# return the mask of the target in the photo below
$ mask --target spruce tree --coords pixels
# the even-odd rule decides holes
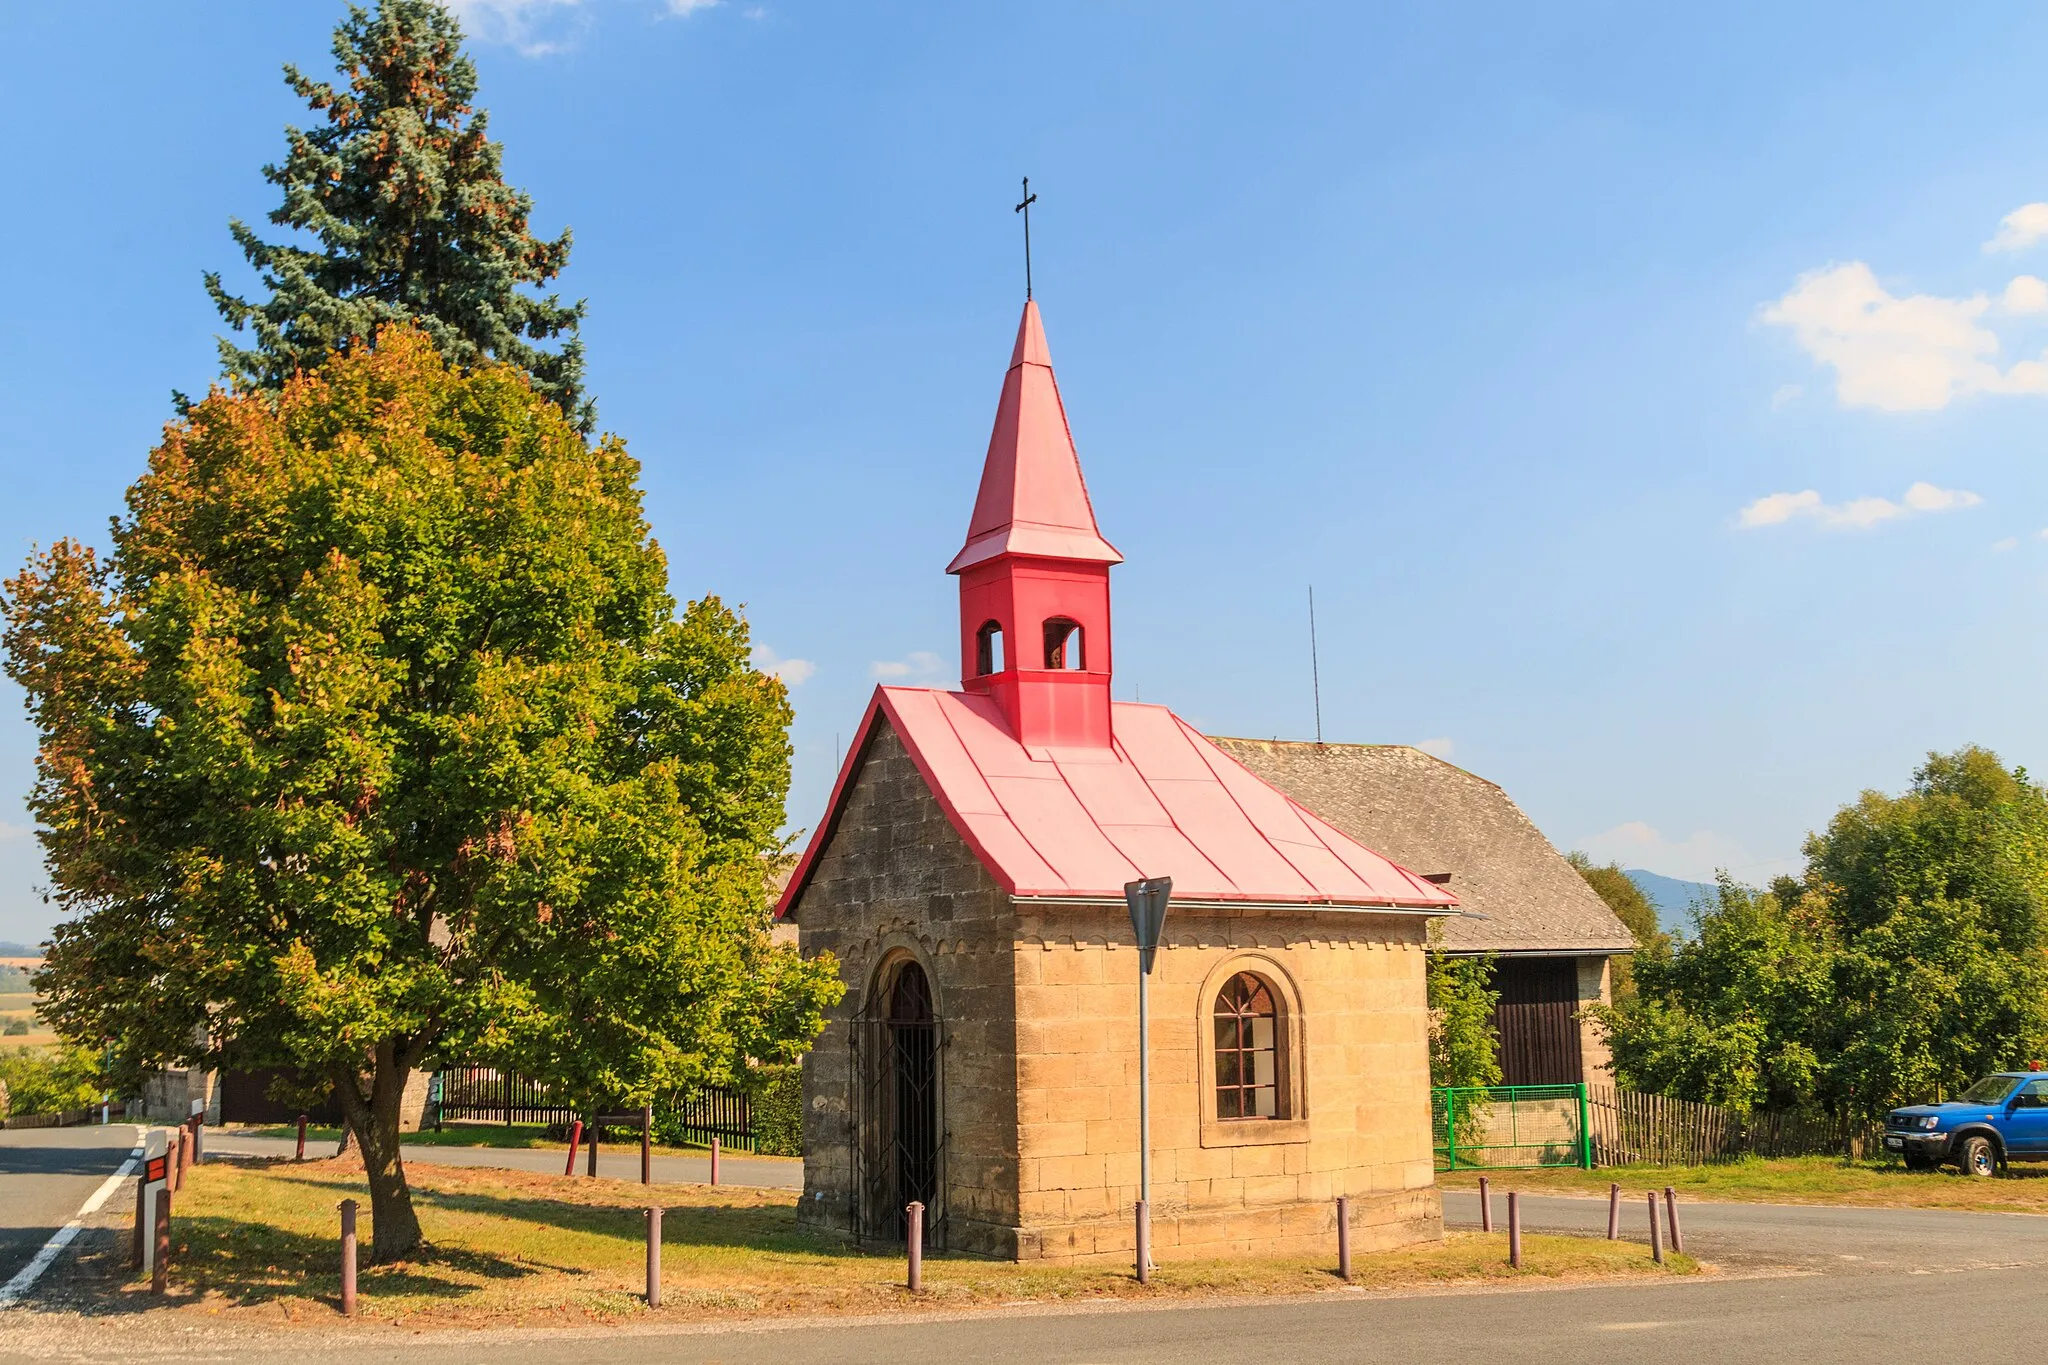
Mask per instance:
[[[312,80],[287,63],[286,82],[325,122],[309,131],[287,128],[287,158],[262,173],[285,194],[269,221],[312,235],[316,249],[266,242],[240,220],[231,221],[232,233],[271,296],[253,303],[226,291],[217,272],[204,277],[210,295],[236,331],[254,330],[253,348],[221,338],[222,365],[238,386],[276,394],[295,373],[316,369],[330,352],[370,345],[384,323],[407,322],[425,331],[448,361],[466,367],[489,357],[518,366],[588,434],[595,415],[582,390],[583,352],[577,333],[584,306],[522,291],[558,277],[567,262],[572,234],[544,241],[530,232],[531,196],[506,184],[501,175],[502,145],[487,138],[487,113],[472,106],[478,82],[456,18],[436,0],[380,0],[373,14],[353,4],[333,40],[341,87]],[[533,345],[560,337],[559,350]]]

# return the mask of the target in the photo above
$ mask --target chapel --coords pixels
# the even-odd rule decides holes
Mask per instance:
[[[957,690],[877,687],[776,915],[795,924],[803,954],[833,953],[848,991],[804,1063],[804,1223],[872,1241],[902,1240],[906,1203],[924,1203],[928,1245],[1003,1258],[1130,1258],[1139,1185],[1138,956],[1122,888],[1138,878],[1172,877],[1172,899],[1149,990],[1153,1257],[1330,1251],[1337,1195],[1347,1196],[1354,1248],[1380,1249],[1442,1237],[1432,1161],[1424,954],[1431,922],[1459,913],[1455,892],[1374,852],[1275,788],[1163,706],[1114,701],[1110,569],[1122,559],[1098,528],[1052,368],[1037,305],[1026,300],[964,542],[946,569],[958,579],[961,682]]]

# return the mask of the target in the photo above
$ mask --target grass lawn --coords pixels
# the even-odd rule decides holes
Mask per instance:
[[[2048,1212],[2048,1164],[2013,1164],[2008,1175],[1988,1179],[1963,1176],[1952,1171],[1910,1172],[1895,1161],[1810,1157],[1776,1160],[1754,1159],[1703,1167],[1631,1166],[1586,1170],[1553,1168],[1439,1173],[1439,1184],[1448,1189],[1476,1189],[1479,1174],[1490,1175],[1494,1189],[1606,1195],[1611,1181],[1639,1201],[1643,1191],[1670,1186],[1686,1196],[1707,1201],[1801,1203],[1880,1207],[1917,1207],[1991,1211]]]
[[[869,1253],[796,1227],[794,1191],[664,1184],[664,1301],[658,1320],[829,1314],[1100,1299],[1175,1299],[1209,1295],[1269,1295],[1339,1291],[1331,1264],[1290,1258],[1166,1263],[1146,1288],[1123,1267],[1022,1265],[934,1255],[926,1262],[924,1296],[914,1300],[902,1287],[902,1255]],[[360,1309],[365,1318],[417,1327],[568,1323],[650,1318],[643,1303],[645,1187],[632,1183],[416,1164],[407,1167],[429,1249],[414,1261],[361,1271]],[[363,1201],[363,1256],[369,1248],[368,1206],[358,1162],[224,1163],[198,1168],[176,1198],[171,1288],[182,1310],[251,1321],[331,1324],[338,1304],[338,1201],[349,1196]],[[1524,1270],[1507,1267],[1504,1235],[1455,1234],[1443,1245],[1355,1258],[1355,1283],[1379,1289],[1509,1281],[1696,1273],[1697,1263],[1676,1255],[1660,1270],[1641,1244],[1554,1236],[1526,1237]],[[130,1280],[118,1292],[140,1301],[144,1285]]]
[[[545,1125],[518,1125],[457,1123],[438,1131],[428,1129],[402,1134],[403,1146],[507,1149],[549,1149],[561,1152],[566,1160],[566,1139],[547,1137]],[[294,1139],[296,1135],[296,1125],[261,1127],[237,1127],[218,1130],[235,1135]],[[340,1128],[308,1124],[307,1135],[309,1150],[317,1143],[337,1144],[340,1139]],[[627,1137],[608,1137],[601,1145],[601,1153],[638,1152],[638,1136]],[[702,1155],[708,1152],[708,1145],[666,1146],[656,1143],[651,1150],[658,1155]],[[724,1154],[737,1159],[794,1161],[800,1159],[764,1156],[727,1147]],[[579,1164],[584,1160],[583,1147],[579,1146]]]

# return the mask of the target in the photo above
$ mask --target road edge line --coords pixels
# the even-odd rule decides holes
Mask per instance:
[[[16,1306],[83,1228],[84,1219],[98,1212],[116,1190],[136,1169],[143,1152],[141,1145],[142,1128],[137,1127],[136,1145],[119,1169],[105,1180],[85,1202],[74,1217],[54,1233],[30,1261],[0,1288],[0,1311]]]

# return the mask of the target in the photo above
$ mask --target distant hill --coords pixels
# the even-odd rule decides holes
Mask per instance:
[[[1625,873],[1657,910],[1660,926],[1667,931],[1689,937],[1692,929],[1691,911],[1695,904],[1715,902],[1717,895],[1716,884],[1685,881],[1638,869],[1625,869]]]
[[[16,942],[0,940],[0,958],[9,958],[24,957],[39,958],[43,955],[41,948],[22,944]]]

